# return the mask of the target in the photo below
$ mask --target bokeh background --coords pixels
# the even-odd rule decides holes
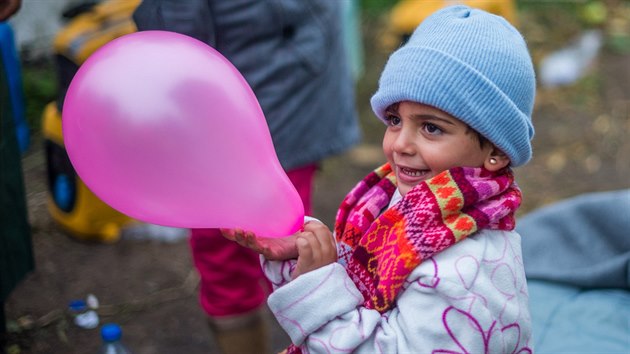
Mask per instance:
[[[98,331],[78,328],[69,319],[66,309],[69,302],[93,294],[99,299],[101,322],[116,322],[122,325],[124,342],[136,353],[212,353],[215,347],[196,297],[198,279],[191,262],[187,242],[182,238],[169,240],[145,238],[123,239],[113,244],[79,240],[60,228],[47,210],[46,157],[43,150],[42,117],[45,105],[57,98],[59,81],[52,53],[52,40],[63,23],[60,12],[77,1],[43,0],[24,0],[22,10],[11,20],[20,49],[27,121],[31,136],[30,145],[22,157],[37,269],[20,283],[5,303],[8,335],[5,347],[8,353],[95,353],[100,343]],[[524,194],[524,203],[519,215],[556,201],[583,193],[630,188],[630,0],[578,0],[572,1],[514,0],[514,21],[527,40],[540,79],[533,119],[536,130],[533,161],[515,171]],[[406,19],[418,17],[399,9],[410,5],[396,0],[363,0],[356,2],[359,37],[351,46],[360,60],[356,62],[357,82],[357,103],[364,135],[363,142],[352,151],[325,161],[316,182],[314,215],[331,225],[342,197],[364,175],[384,161],[380,145],[384,126],[372,115],[368,100],[376,88],[378,77],[389,53],[408,36]],[[274,349],[281,350],[289,340],[269,317],[273,330]],[[413,0],[428,7],[442,1]],[[630,217],[630,210],[619,210],[621,217]],[[552,74],[546,78],[542,75],[546,70]],[[562,79],[553,83],[554,75]]]

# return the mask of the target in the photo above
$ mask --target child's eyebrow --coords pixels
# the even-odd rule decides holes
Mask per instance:
[[[409,118],[416,120],[425,120],[438,121],[451,125],[455,125],[455,124],[451,119],[438,116],[431,114],[414,114]]]
[[[392,107],[385,109],[385,114],[397,115],[398,114],[398,110],[395,108],[390,108]]]

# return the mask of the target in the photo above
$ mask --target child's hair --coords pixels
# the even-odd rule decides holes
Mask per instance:
[[[505,153],[510,159],[512,167],[522,165],[529,161],[532,155],[531,142],[534,132],[531,120],[536,88],[534,68],[526,44],[521,34],[503,18],[477,9],[459,5],[445,8],[428,17],[414,32],[407,43],[390,56],[379,81],[379,88],[370,101],[377,116],[384,121],[386,108],[395,103],[405,101],[419,102],[442,110],[461,120]]]

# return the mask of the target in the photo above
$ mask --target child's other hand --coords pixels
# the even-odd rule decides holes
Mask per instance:
[[[252,232],[239,229],[221,229],[222,235],[228,239],[236,242],[241,246],[249,248],[270,260],[280,260],[293,259],[298,257],[298,253],[296,245],[296,235],[279,238],[272,238],[258,237]]]
[[[319,222],[309,222],[304,225],[304,231],[300,233],[296,234],[296,241],[298,256],[296,267],[291,277],[294,279],[303,274],[337,261],[337,254],[336,243],[330,230],[327,226]]]

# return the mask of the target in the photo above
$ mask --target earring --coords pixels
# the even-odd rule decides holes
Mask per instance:
[[[490,157],[489,162],[491,165],[496,165],[498,162],[496,158],[491,158]]]

